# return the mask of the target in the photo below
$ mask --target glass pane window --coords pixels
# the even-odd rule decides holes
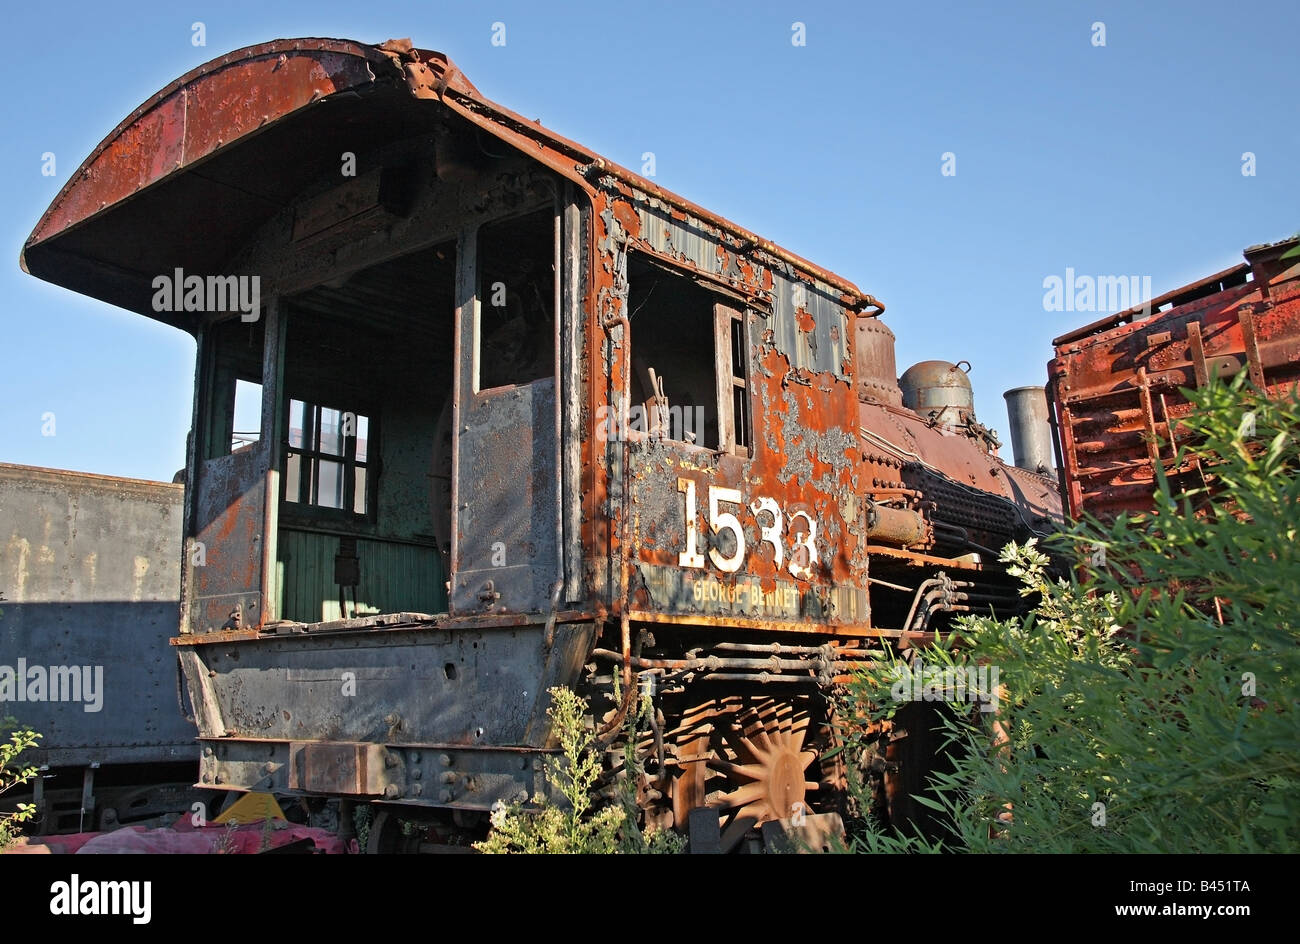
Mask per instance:
[[[285,468],[285,497],[288,502],[301,502],[301,482],[303,459],[302,454],[290,452],[287,457]]]
[[[231,450],[232,453],[258,442],[260,435],[262,400],[262,384],[242,379],[236,379]]]
[[[291,400],[290,406],[289,429],[289,446],[298,449],[304,448],[306,424],[306,405],[300,400]]]
[[[356,421],[356,460],[360,463],[366,463],[368,452],[367,448],[369,433],[369,420],[364,416],[357,416]]]
[[[343,437],[342,433],[343,417],[343,411],[327,408],[320,408],[320,420],[319,451],[326,454],[338,456],[343,454]]]
[[[354,411],[293,399],[289,406],[284,483],[284,497],[287,502],[347,512],[360,516],[369,514],[373,507],[369,475],[370,439],[373,427],[368,417]]]
[[[357,514],[365,514],[366,510],[367,490],[367,478],[365,468],[359,466],[354,469],[354,487],[353,512]]]
[[[323,507],[336,508],[342,508],[343,475],[340,463],[326,460],[319,460],[317,467],[315,504]]]

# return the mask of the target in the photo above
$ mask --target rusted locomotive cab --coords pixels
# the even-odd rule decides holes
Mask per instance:
[[[1295,253],[1300,241],[1295,238],[1244,250],[1245,262],[1165,294],[1142,306],[1116,314],[1055,339],[1055,357],[1049,364],[1049,390],[1068,511],[1076,517],[1085,511],[1105,520],[1151,508],[1157,464],[1164,468],[1175,486],[1189,476],[1198,481],[1201,458],[1193,453],[1175,468],[1179,422],[1191,408],[1178,389],[1203,386],[1213,374],[1226,378],[1247,370],[1251,384],[1271,396],[1288,395],[1300,379],[1300,257]]]
[[[190,73],[147,102],[99,146],[58,197],[23,251],[29,272],[194,332],[200,342],[189,460],[180,654],[201,729],[203,783],[461,811],[464,816],[545,788],[540,756],[553,748],[546,713],[550,686],[568,684],[590,697],[601,736],[611,739],[639,691],[654,698],[640,797],[649,819],[684,828],[692,809],[708,806],[724,817],[728,847],[755,824],[837,804],[844,759],[821,758],[831,741],[829,692],[884,639],[937,630],[956,613],[1018,606],[1011,584],[990,559],[1003,540],[1034,533],[1060,512],[1051,482],[998,461],[988,429],[902,408],[882,305],[850,283],[487,100],[445,56],[395,41],[377,47],[337,40],[294,40],[243,49]],[[238,290],[243,310],[212,304],[213,277]],[[238,430],[238,415],[257,415],[256,430]]]

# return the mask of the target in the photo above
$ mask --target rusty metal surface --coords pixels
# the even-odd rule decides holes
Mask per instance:
[[[539,794],[549,795],[552,791],[545,773],[545,759],[556,754],[555,748],[519,748],[436,743],[308,742],[263,738],[204,739],[198,777],[200,783],[216,786],[253,784],[259,790],[283,794],[288,792],[317,793],[412,807],[436,806],[448,809],[487,812],[497,804],[521,803]]]
[[[202,474],[197,477],[191,524],[191,548],[203,545],[203,566],[194,566],[195,554],[187,555],[186,612],[186,631],[204,633],[223,629],[258,628],[264,621],[267,607],[263,589],[263,565],[262,548],[265,540],[266,468],[266,449],[254,449],[207,461]],[[237,547],[247,551],[237,554],[230,551]]]
[[[896,407],[902,406],[902,393],[899,383],[895,354],[895,335],[880,317],[856,319],[855,329],[856,335],[853,343],[855,358],[854,375],[859,399],[874,399]]]
[[[1185,476],[1198,476],[1199,460],[1194,454],[1175,469],[1173,463],[1182,419],[1191,409],[1178,388],[1204,385],[1213,373],[1226,378],[1246,370],[1255,386],[1276,397],[1288,394],[1300,379],[1300,264],[1279,258],[1298,243],[1295,239],[1246,250],[1247,263],[1162,295],[1180,303],[1149,318],[1121,324],[1112,318],[1058,339],[1049,371],[1051,399],[1060,442],[1069,512],[1075,516],[1087,511],[1105,520],[1150,508],[1157,464],[1169,472],[1175,484]]]
[[[289,748],[289,789],[311,792],[357,796],[382,796],[386,785],[384,750],[376,743],[342,742],[325,743],[311,741],[307,742],[291,742]]]
[[[458,502],[455,573],[451,602],[453,614],[496,612],[536,613],[545,610],[558,574],[555,517],[556,500],[555,385],[548,380],[475,397],[472,391],[463,392],[460,415],[461,433],[458,454],[464,464],[457,469]],[[505,560],[492,563],[499,552]]]
[[[371,47],[342,40],[303,39],[268,43],[242,49],[198,67],[149,98],[110,133],[71,176],[33,232],[28,246],[42,243],[161,180],[207,158],[220,147],[259,130],[287,114],[324,97],[374,80],[374,68],[389,64],[387,58]]]
[[[706,805],[718,811],[722,819],[722,851],[735,847],[745,832],[759,824],[810,811],[809,794],[822,789],[822,773],[817,767],[818,749],[811,749],[818,736],[815,712],[806,702],[770,696],[753,698],[724,697],[690,707],[683,713],[680,725],[664,733],[673,763],[666,765],[661,789],[673,807],[674,822],[685,822],[691,810]]]
[[[949,410],[955,414],[968,413],[973,414],[974,408],[972,387],[965,371],[958,365],[939,360],[926,360],[918,363],[907,369],[898,380],[903,396],[903,405],[920,414],[925,414],[932,410]],[[954,416],[948,422],[956,423],[958,417]]]
[[[187,632],[176,640],[203,736],[218,748],[203,759],[206,782],[373,796],[396,802],[476,808],[530,785],[511,749],[548,750],[547,688],[560,683],[584,690],[603,731],[613,731],[635,694],[634,671],[675,673],[664,730],[680,764],[696,763],[705,784],[660,769],[655,815],[681,824],[686,807],[721,790],[731,832],[787,816],[805,799],[829,805],[842,773],[809,760],[828,746],[823,695],[862,659],[847,655],[815,668],[809,649],[860,638],[931,639],[954,614],[1016,604],[995,556],[1003,543],[1047,530],[1060,511],[1053,481],[1003,464],[990,433],[968,416],[903,408],[884,306],[849,282],[482,97],[447,57],[397,41],[376,48],[336,40],[277,41],[232,54],[174,83],[107,138],[32,235],[23,256],[32,273],[155,317],[144,291],[152,272],[226,265],[261,276],[265,299],[312,297],[319,304],[356,274],[435,247],[455,247],[454,311],[377,289],[372,307],[455,324],[448,370],[430,381],[455,392],[454,419],[434,435],[450,438],[451,497],[451,612],[312,624],[271,622],[267,568],[277,536],[279,455],[269,448],[283,377],[284,329],[272,304],[263,350],[264,440],[254,449],[209,460],[191,451],[194,500],[186,537],[225,557],[186,584]],[[532,208],[555,209],[555,370],[525,383],[478,390],[480,286],[475,247],[484,228]],[[675,437],[627,430],[607,436],[601,418],[636,401],[704,405],[706,429]],[[414,745],[451,743],[482,750],[473,782],[497,784],[489,790],[416,782]],[[699,320],[648,370],[636,360],[649,346],[665,295],[695,304]],[[347,187],[306,146],[334,154],[364,140],[380,175]],[[191,114],[194,153],[176,157],[174,110],[191,101],[230,101],[242,82],[248,87],[225,125],[218,109]],[[217,221],[172,240],[168,222],[178,204]],[[321,383],[364,387],[371,375],[347,364]],[[400,207],[381,198],[385,174],[412,182]],[[366,307],[325,312],[360,331],[373,319]],[[768,658],[734,647],[779,639],[796,648]],[[429,494],[424,480],[415,491],[391,465],[380,487]],[[380,744],[401,770],[371,777]],[[384,359],[415,339],[398,330],[380,351]],[[199,371],[196,425],[214,383]],[[743,728],[738,743],[724,743],[720,731],[733,721]],[[206,336],[212,317],[175,321]],[[598,648],[603,654],[594,675],[582,667]]]
[[[546,647],[541,626],[500,629],[450,631],[446,626],[427,625],[402,632],[365,632],[266,636],[210,645],[177,647],[192,687],[205,695],[196,702],[204,735],[297,740],[327,737],[331,740],[545,746],[546,732],[534,723],[545,716],[548,687],[572,679],[588,649],[592,632],[590,623],[558,626],[551,647]]]
[[[267,215],[296,195],[303,181],[337,163],[339,155],[320,138],[296,162],[272,170],[231,160],[214,161],[247,135],[279,135],[276,123],[338,93],[369,90],[379,75],[395,73],[391,60],[373,47],[342,40],[304,39],[269,43],[238,50],[191,71],[147,100],[112,131],[71,176],[26,242],[20,262],[25,270],[37,276],[151,316],[149,279],[180,264],[192,272],[216,272],[224,260],[223,249],[230,243],[249,238]],[[168,211],[177,205],[219,205],[201,228],[192,226],[186,215]],[[196,325],[183,313],[174,320],[192,330]],[[204,164],[202,175],[189,171]]]
[[[1056,338],[1052,342],[1054,346],[1064,345],[1149,315],[1152,311],[1158,311],[1166,305],[1174,307],[1204,296],[1223,292],[1245,284],[1251,267],[1244,262],[1158,296],[1145,303],[1110,315]]]

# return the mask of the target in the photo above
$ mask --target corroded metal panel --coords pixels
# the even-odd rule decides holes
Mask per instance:
[[[763,267],[753,268],[753,263],[728,246],[720,230],[699,219],[681,214],[674,215],[659,204],[636,204],[640,240],[662,256],[690,264],[694,269],[714,274],[723,284],[749,285],[750,291],[761,293],[774,312],[771,327],[775,346],[795,367],[847,377],[851,368],[847,361],[847,318],[840,292],[818,280],[800,276],[783,262],[772,266],[770,273]]]
[[[199,633],[258,625],[268,618],[263,592],[263,555],[268,468],[267,449],[259,447],[206,461],[197,477],[193,511],[191,548],[202,546],[202,558],[192,551],[187,562],[190,578],[187,587],[188,631]]]
[[[455,413],[453,583],[449,599],[452,614],[504,612],[539,613],[548,609],[558,579],[561,525],[557,513],[559,470],[556,381],[554,377],[480,391],[481,359],[479,316],[486,299],[477,298],[476,237],[462,239],[457,279],[456,372],[457,401]]]
[[[0,710],[44,735],[36,748],[23,756],[35,764],[80,766],[95,762],[152,763],[195,758],[194,726],[185,720],[176,699],[176,663],[165,642],[178,628],[180,543],[184,491],[181,485],[0,464]]]
[[[851,368],[848,359],[846,312],[837,294],[818,282],[810,282],[776,270],[772,275],[774,306],[773,334],[776,349],[788,358],[793,368],[831,374],[840,379],[848,378]]]
[[[826,624],[867,622],[867,598],[851,560],[858,541],[849,531],[857,522],[851,484],[851,440],[835,430],[817,430],[810,415],[800,442],[779,444],[788,461],[774,457],[762,442],[751,459],[686,450],[678,443],[644,443],[631,448],[630,541],[633,567],[629,596],[635,609],[678,614],[711,613]]]
[[[718,252],[718,240],[716,232],[699,221],[688,218],[677,219],[664,207],[657,205],[638,205],[637,210],[641,223],[640,236],[659,254],[691,263],[697,268],[721,274],[728,273],[727,254]]]
[[[1212,375],[1227,378],[1245,371],[1254,385],[1272,396],[1287,395],[1300,381],[1300,260],[1281,258],[1298,244],[1294,239],[1245,251],[1248,264],[1183,287],[1152,301],[1174,305],[1147,318],[1136,318],[1137,312],[1122,313],[1055,340],[1056,357],[1049,363],[1050,395],[1057,426],[1070,514],[1087,512],[1105,519],[1149,509],[1154,491],[1156,466],[1163,467],[1175,482],[1186,476],[1199,483],[1200,458],[1193,452],[1175,465],[1182,420],[1191,408],[1179,390],[1204,385]],[[1255,278],[1243,280],[1248,267]]]
[[[205,736],[310,741],[546,746],[549,731],[545,721],[551,685],[571,684],[593,638],[591,624],[557,624],[549,646],[545,626],[481,627],[428,619],[399,628],[310,632],[227,640],[193,637],[180,641],[190,679]]]
[[[372,743],[346,742],[323,743],[312,741],[294,741],[289,744],[289,773],[288,780],[290,789],[311,792],[357,796],[382,796],[388,779],[385,775],[385,752],[380,745]]]
[[[388,61],[370,47],[346,41],[307,39],[248,47],[197,68],[150,98],[109,134],[70,178],[34,231],[28,245],[39,243],[207,157],[215,151],[323,97],[374,81],[374,69]]]
[[[549,379],[477,396],[469,409],[462,406],[459,442],[457,533],[455,581],[451,598],[452,612],[460,613],[501,611],[536,613],[546,610],[558,575],[556,507],[557,440],[555,430],[555,383]]]

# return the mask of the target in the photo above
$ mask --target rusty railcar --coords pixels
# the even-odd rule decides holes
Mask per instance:
[[[1044,529],[1060,512],[1054,481],[998,460],[995,439],[966,404],[904,404],[882,304],[850,283],[485,98],[446,56],[398,41],[377,45],[303,38],[242,49],[193,71],[152,97],[107,137],[65,186],[24,249],[30,273],[185,329],[199,340],[190,446],[179,654],[200,724],[202,783],[454,811],[459,822],[544,787],[542,755],[551,749],[547,689],[565,683],[589,696],[601,736],[612,737],[639,692],[654,701],[640,796],[648,818],[684,828],[693,808],[718,809],[732,845],[753,824],[835,805],[845,761],[831,757],[830,690],[887,639],[904,645],[962,613],[1019,607],[1013,584],[993,560],[1002,543]]]
[[[198,752],[195,725],[181,713],[177,665],[166,644],[178,622],[183,491],[182,485],[0,463],[0,717],[10,716],[41,734],[41,740],[21,757],[40,771],[25,789],[6,792],[1,800],[7,808],[20,801],[34,804],[37,815],[28,830],[40,834],[110,828],[129,823],[149,823],[190,810],[192,802],[209,798],[190,789]]]
[[[1192,451],[1177,463],[1179,422],[1191,408],[1179,389],[1204,386],[1212,375],[1227,378],[1246,370],[1253,386],[1273,397],[1291,393],[1300,379],[1300,238],[1246,248],[1242,263],[1054,339],[1055,357],[1049,364],[1049,388],[1065,504],[1072,517],[1087,512],[1103,520],[1151,509],[1157,468],[1163,468],[1175,489],[1183,482],[1199,483],[1202,457]]]

